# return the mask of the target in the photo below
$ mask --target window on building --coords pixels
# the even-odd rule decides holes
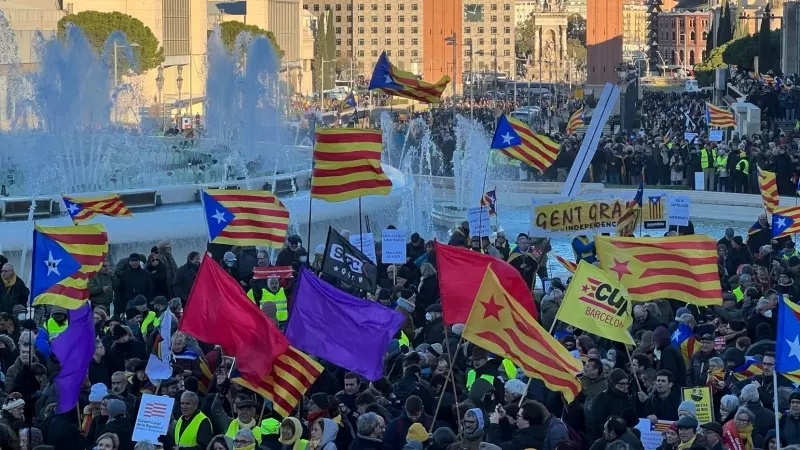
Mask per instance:
[[[338,58],[341,57],[341,50],[339,50],[337,49],[335,53],[336,53],[336,57]]]
[[[365,28],[363,27],[358,27],[358,33],[360,34],[364,34],[365,30],[364,32]]]
[[[371,22],[376,23],[378,22],[378,16],[371,16]]]
[[[399,22],[404,23],[405,21],[405,17],[404,15],[400,15],[398,18],[398,20]]]
[[[418,16],[414,15],[412,15],[411,18],[411,22],[413,23],[417,23],[418,21]]]
[[[419,52],[417,51],[419,50],[411,50],[411,56],[414,57],[418,57]]]
[[[490,51],[490,55],[493,56],[497,56],[497,53],[495,49],[493,49]]]
[[[375,35],[378,33],[378,28],[376,27],[372,27],[371,29],[371,33]]]
[[[360,47],[365,45],[365,40],[363,38],[359,38],[357,42]]]
[[[495,22],[497,22],[498,18],[499,17],[495,15],[491,15],[493,16],[490,16],[490,21],[494,23]]]
[[[386,39],[385,40],[385,45],[387,46],[391,46],[392,44],[392,40],[388,38]]]
[[[348,11],[352,11],[353,7],[352,9],[352,4],[350,3],[348,3],[346,9]]]
[[[365,54],[364,50],[359,50],[357,54],[358,54],[358,57],[362,58],[366,55]]]
[[[694,42],[696,36],[695,31],[691,31],[690,34],[690,42]]]
[[[479,38],[478,41],[478,45],[482,46],[483,44],[484,46],[484,40],[483,38]]]
[[[412,3],[411,8],[412,11],[417,11],[418,9],[418,4],[416,3]]]
[[[483,34],[484,32],[484,27],[478,27],[478,29],[477,33],[479,34]]]
[[[504,33],[506,34],[510,34],[511,32],[511,27],[504,27]]]
[[[371,45],[373,46],[377,46],[378,44],[378,39],[376,38],[372,38],[371,41]]]
[[[497,39],[493,37],[493,38],[490,39],[490,44],[492,45],[496,45],[497,43]]]
[[[491,11],[496,11],[497,9],[497,4],[494,3],[490,5],[492,6],[490,7]]]
[[[341,40],[342,39],[339,38],[335,39],[335,41],[337,46],[341,45]]]
[[[508,49],[504,50],[504,51],[503,55],[507,57],[510,56],[511,56],[511,51]]]
[[[418,28],[416,27],[412,27],[411,29],[411,33],[413,34],[417,34],[418,32]]]
[[[335,6],[335,10],[337,11],[341,11],[341,4],[336,4]]]
[[[401,3],[398,6],[399,11],[404,11],[405,9],[405,4]]]
[[[392,8],[391,4],[386,3],[388,4],[385,5],[385,10],[387,11],[391,11],[392,9]]]
[[[401,57],[401,58],[405,56],[405,51],[403,50],[398,50],[398,56]]]
[[[358,6],[358,11],[364,11],[365,9],[365,4],[361,3],[359,3]],[[361,56],[363,56],[362,54]]]
[[[504,45],[510,45],[511,43],[511,38],[504,38]]]
[[[511,4],[505,4],[504,7],[504,11],[510,11],[511,9]]]
[[[466,38],[464,42],[464,45],[468,46],[472,44],[472,38]]]
[[[403,46],[405,45],[405,39],[403,38],[398,38],[398,45]]]
[[[695,54],[694,50],[690,50],[689,55],[689,65],[695,65]]]
[[[325,11],[330,11],[331,9],[331,5],[325,5]]]
[[[352,27],[347,27],[347,33],[350,35],[352,35]]]
[[[386,50],[387,57],[391,57],[392,53],[392,51],[390,50]]]
[[[373,11],[377,11],[378,9],[378,5],[374,3],[372,4],[371,5],[371,10]]]
[[[390,27],[386,27],[385,29],[385,33],[387,34],[391,34],[392,32],[392,28]]]
[[[386,15],[385,18],[385,22],[390,22],[392,21],[392,17],[390,15]]]
[[[702,35],[702,39],[703,41],[707,41],[708,39],[708,33],[707,31],[703,31]],[[705,60],[705,57],[704,58]]]
[[[320,5],[316,4],[314,5],[313,6],[313,10],[314,12],[318,12],[320,9],[319,10],[319,6]]]
[[[303,5],[303,9],[307,10],[309,9],[309,5],[305,4]]]
[[[471,32],[471,27],[464,27],[464,33],[466,34],[470,34]]]
[[[399,27],[398,29],[398,33],[401,35],[405,34],[405,28],[403,27]]]
[[[511,22],[511,16],[507,15],[505,16],[504,17],[504,22]]]
[[[342,19],[342,16],[341,15],[337,15],[335,18],[335,22],[340,23],[341,23]]]
[[[371,56],[373,57],[377,57],[378,55],[378,50],[374,49],[375,50],[371,50]]]
[[[335,27],[335,33],[338,34],[336,35],[341,34],[341,27]]]
[[[361,15],[363,16],[358,16],[358,22],[361,23],[365,22],[365,16]]]
[[[164,15],[163,22],[165,39],[163,43],[165,55],[168,56],[187,55],[190,51],[189,33],[190,27],[190,22],[189,18],[190,8],[189,0],[164,0],[163,4]]]
[[[491,27],[490,29],[490,33],[493,34],[497,34],[497,27]]]
[[[411,43],[412,46],[417,46],[418,44],[418,38],[412,38]]]

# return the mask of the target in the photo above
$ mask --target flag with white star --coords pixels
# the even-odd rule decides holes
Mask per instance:
[[[113,217],[132,217],[133,215],[123,202],[118,194],[108,194],[108,195],[89,197],[62,196],[66,211],[75,224],[82,223],[98,215],[103,215]]]
[[[776,344],[776,357],[775,370],[790,379],[796,379],[800,374],[800,306],[791,301],[788,297],[781,295],[778,302],[778,326]]]
[[[289,212],[279,199],[269,191],[230,190],[210,189],[202,192],[202,202],[210,243],[229,245],[282,247],[287,234],[289,219]]]
[[[93,225],[80,225],[69,227],[46,227],[36,226],[34,230],[31,290],[31,305],[47,304],[61,306],[67,309],[77,309],[89,299],[88,282],[102,267],[108,253],[108,238],[104,225],[97,224]]]
[[[490,149],[498,150],[507,156],[527,164],[537,169],[542,173],[553,164],[560,150],[560,145],[543,135],[534,134],[524,122],[509,116],[503,115],[499,118]]]
[[[385,51],[379,58],[375,67],[370,81],[369,90],[379,90],[388,95],[401,97],[419,101],[423,103],[431,104],[440,103],[442,94],[450,81],[450,77],[446,75],[434,84],[418,79],[413,73],[400,70],[389,61]]]
[[[791,235],[800,232],[800,206],[789,206],[775,209],[772,214],[772,234],[773,238],[778,238]]]

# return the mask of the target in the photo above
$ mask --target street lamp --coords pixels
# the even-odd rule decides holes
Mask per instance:
[[[457,77],[456,73],[457,59],[457,44],[456,35],[454,31],[452,35],[445,38],[446,45],[453,47],[453,82],[452,86],[453,106],[453,114],[454,120],[456,113],[456,91]]]
[[[183,69],[183,65],[177,65],[177,73],[176,84],[178,91],[178,120],[182,119],[181,118],[182,112],[182,99],[181,95],[182,91],[183,81],[182,73]],[[179,130],[180,128],[180,123],[176,123]]]
[[[163,91],[165,79],[164,76],[164,67],[160,64],[157,70],[156,85],[158,92],[158,97],[161,119],[162,117],[162,131],[164,130],[165,124],[165,115],[163,97]]]

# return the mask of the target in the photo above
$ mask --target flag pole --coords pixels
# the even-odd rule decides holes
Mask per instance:
[[[312,163],[311,161],[312,168],[309,180],[309,188],[308,221],[308,228],[306,245],[307,253],[311,250],[311,239],[312,217],[312,205],[313,197],[311,194],[311,190],[313,186],[314,151],[316,146],[316,115],[312,123],[311,135],[312,137]],[[310,253],[306,258],[307,267],[311,267]]]
[[[359,232],[359,236],[360,250],[363,254],[363,241],[362,216],[362,198],[360,195],[358,198],[358,210]]]
[[[455,380],[453,373],[453,367],[454,355],[451,354],[449,345],[448,344],[447,352],[449,368],[448,373],[442,388],[442,392],[439,396],[439,399],[434,413],[432,422],[428,432],[432,433],[435,423],[444,395],[448,383],[451,383],[453,388],[454,397],[457,409],[459,404]],[[459,349],[464,339],[462,333],[456,347],[456,352]],[[446,325],[444,328],[445,338],[446,343],[448,339],[448,333]],[[461,421],[459,421],[459,433],[461,430]]]
[[[525,394],[521,397],[517,407],[521,407],[522,405],[527,398],[527,393],[530,387],[532,379],[530,376],[526,384]],[[552,334],[556,325],[558,321],[559,320],[554,320],[548,332],[548,335],[552,336]]]
[[[776,445],[777,450],[781,450],[780,437],[780,428],[779,424],[780,420],[780,414],[776,413],[779,411],[778,407],[779,403],[778,398],[778,383],[777,372],[774,368],[773,371],[774,403],[773,405],[776,412],[775,417]]]
[[[641,385],[639,380],[635,373],[633,373],[633,378],[635,379],[637,386],[641,392],[644,392]],[[630,363],[632,360],[632,356],[629,349],[627,344],[623,344],[626,350],[629,361]]]

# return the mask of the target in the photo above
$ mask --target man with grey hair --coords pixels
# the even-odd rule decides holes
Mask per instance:
[[[205,450],[208,446],[213,438],[213,430],[210,419],[199,409],[200,398],[197,394],[190,391],[186,391],[181,395],[180,404],[181,416],[176,423],[174,431],[174,443],[182,450]]]
[[[370,412],[360,415],[357,421],[357,434],[356,439],[349,448],[354,449],[365,450],[369,449],[376,450],[382,449],[383,445],[383,440],[385,429],[385,423],[383,418],[379,415],[375,413]]]
[[[134,446],[134,450],[155,450],[155,445],[152,443],[148,441],[140,441]]]
[[[739,397],[742,407],[746,407],[754,416],[754,420],[752,423],[754,427],[754,432],[764,435],[772,428],[774,428],[775,417],[773,412],[762,405],[760,399],[757,382],[743,387]]]

